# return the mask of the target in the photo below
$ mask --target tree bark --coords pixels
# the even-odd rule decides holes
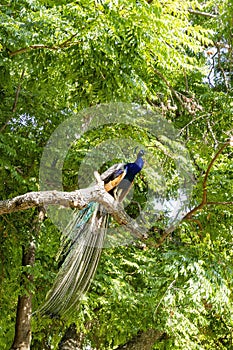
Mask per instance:
[[[0,215],[11,213],[36,207],[51,205],[60,205],[66,207],[81,209],[86,206],[89,202],[94,201],[98,202],[104,206],[107,211],[111,214],[118,223],[125,226],[132,234],[135,238],[146,239],[147,235],[145,227],[141,226],[126,213],[121,203],[117,202],[104,188],[104,182],[88,188],[70,192],[51,191],[29,192],[11,199],[0,201]]]
[[[17,310],[16,314],[15,333],[13,344],[10,350],[30,350],[31,340],[31,325],[32,303],[32,298],[31,285],[33,281],[33,275],[24,271],[21,281],[21,285],[25,291],[25,295],[19,295],[18,298]],[[35,218],[32,223],[31,232],[35,233],[29,238],[30,241],[27,247],[23,246],[22,249],[22,267],[33,267],[35,262],[35,254],[36,248],[33,237],[37,236],[40,230],[41,224],[44,219],[45,214],[43,208],[39,208],[39,210],[35,212]]]
[[[15,330],[15,334],[13,344],[10,350],[30,350],[31,336],[31,324],[32,302],[32,294],[29,290],[26,295],[19,295],[17,308]],[[34,242],[30,242],[28,249],[23,248],[22,266],[33,266],[35,261],[35,246]],[[28,283],[31,283],[33,280],[33,275],[25,273],[26,280],[21,283],[22,286],[23,284],[27,290],[28,288]]]
[[[72,323],[66,331],[58,346],[58,350],[82,350],[83,336],[83,334],[79,333],[77,333],[76,325]]]
[[[148,329],[147,331],[143,332],[141,332],[135,337],[130,341],[122,346],[118,347],[117,350],[152,350],[155,343],[158,340],[165,335],[166,337],[166,334],[153,329]]]

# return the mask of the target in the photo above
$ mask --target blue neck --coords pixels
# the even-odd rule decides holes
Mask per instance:
[[[140,172],[143,167],[144,163],[143,159],[140,157],[138,157],[136,161],[133,163],[128,163],[125,168],[126,168],[126,174],[125,178],[126,178],[131,182],[133,181],[136,174]]]
[[[140,157],[138,157],[134,164],[138,165],[141,171],[141,169],[142,169],[144,164],[144,160]]]

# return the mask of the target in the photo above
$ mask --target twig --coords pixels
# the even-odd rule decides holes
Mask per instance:
[[[200,230],[202,231],[203,229],[202,225],[200,221],[200,220],[192,218],[189,218],[191,219],[187,219],[197,224]]]
[[[69,38],[64,41],[64,42],[59,45],[60,48],[63,48],[69,46],[67,44],[72,41],[72,39],[76,37],[78,34],[79,33],[76,33],[74,34]]]
[[[186,94],[187,93],[189,92],[189,88],[187,76],[185,69],[183,69],[185,83]]]
[[[56,50],[67,48],[65,47],[70,47],[70,45],[68,45],[72,40],[72,39],[78,35],[76,34],[78,33],[74,34],[68,39],[67,39],[63,42],[61,44],[52,46],[41,44],[30,45],[29,47],[22,48],[15,51],[9,53],[9,56],[12,57],[18,54],[24,53],[29,51],[31,50],[44,49],[53,50],[58,51]],[[71,44],[76,44],[80,42],[74,42]]]
[[[197,120],[208,116],[208,114],[203,114],[205,115],[200,115],[197,117],[193,119],[184,126],[180,131],[178,135],[180,136],[186,128],[194,122],[197,121]]]
[[[39,44],[35,45],[32,45],[28,47],[19,49],[15,51],[9,53],[9,56],[12,57],[18,54],[20,54],[31,50],[38,49],[42,49],[57,50],[60,48],[58,47],[45,45]]]
[[[167,293],[173,286],[176,282],[176,279],[172,281],[164,293],[162,297],[156,307],[154,313],[154,317],[156,313],[157,313],[158,309],[165,297]]]
[[[220,59],[221,55],[220,47],[218,46],[216,46],[218,55],[218,67],[220,70],[222,74],[226,89],[226,92],[229,92],[229,86],[225,72],[221,64],[221,63]]]
[[[15,113],[18,101],[20,91],[21,87],[21,83],[24,77],[25,71],[25,69],[23,69],[20,79],[20,80],[19,84],[17,88],[14,102],[12,110],[13,113]]]
[[[219,17],[217,16],[219,15],[216,15],[209,13],[201,11],[196,10],[189,8],[188,11],[190,13],[206,17],[215,18]]]
[[[165,83],[174,95],[181,104],[182,105],[184,106],[184,104],[182,100],[179,95],[175,90],[170,84],[166,78],[164,77],[162,73],[157,70],[158,69],[153,68],[154,71]]]
[[[12,109],[12,112],[15,113],[18,101],[19,95],[21,88],[21,83],[24,77],[25,71],[25,69],[23,69],[20,79],[19,84],[17,88],[14,101]],[[8,124],[12,117],[11,114],[7,119],[2,127],[1,126],[0,132],[3,132]]]
[[[211,75],[213,70],[214,72],[215,65],[215,61],[214,59],[217,54],[217,52],[211,57],[212,61],[212,65],[207,78],[210,86],[214,87],[214,86],[211,81]]]
[[[215,201],[210,201],[205,204],[207,205],[233,205],[233,201],[225,201],[221,202]]]
[[[215,136],[211,125],[209,120],[207,118],[207,126],[213,139],[214,143],[215,150],[216,148],[217,150],[219,143]]]

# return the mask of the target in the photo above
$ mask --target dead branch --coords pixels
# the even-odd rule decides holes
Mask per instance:
[[[65,207],[83,209],[89,202],[94,201],[102,204],[105,208],[114,218],[118,223],[125,226],[132,234],[135,238],[143,239],[147,237],[146,230],[145,228],[139,226],[136,221],[131,218],[124,210],[122,204],[114,200],[112,196],[105,191],[103,182],[99,183],[98,184],[88,188],[70,192],[52,191],[30,192],[11,199],[0,201],[0,215],[26,210],[31,208],[52,205],[57,205]]]
[[[59,205],[65,207],[83,209],[89,202],[94,201],[102,204],[105,208],[114,218],[118,223],[125,226],[131,233],[135,237],[141,239],[146,239],[147,237],[146,229],[138,225],[136,221],[131,218],[124,210],[122,204],[114,200],[114,198],[105,190],[104,185],[99,174],[95,172],[95,176],[97,184],[91,187],[70,192],[52,191],[31,192],[6,200],[0,201],[0,215],[7,214],[36,207],[40,207],[50,205]],[[228,201],[221,202],[207,201],[207,180],[214,163],[219,156],[228,145],[231,145],[232,139],[223,144],[223,145],[215,155],[209,164],[203,180],[202,186],[203,190],[202,200],[200,204],[195,207],[183,217],[182,221],[191,219],[195,213],[207,205],[233,205],[232,201],[226,202]],[[172,226],[164,232],[159,241],[155,246],[157,248],[162,245],[166,238],[174,231],[175,227]]]

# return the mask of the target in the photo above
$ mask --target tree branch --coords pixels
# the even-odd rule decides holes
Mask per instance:
[[[213,201],[209,201],[211,202],[207,202],[206,205],[233,205],[233,201],[225,201],[221,202],[215,201],[217,202]]]
[[[31,45],[28,47],[22,48],[15,51],[10,52],[9,55],[11,57],[16,55],[19,54],[32,50],[38,49],[42,49],[57,50],[59,49],[59,47],[53,46],[44,45],[40,44],[35,44],[37,45]]]
[[[182,94],[177,92],[172,86],[162,73],[155,68],[153,66],[153,69],[155,73],[166,85],[170,90],[171,92],[179,102],[183,108],[189,112],[191,114],[195,114],[196,110],[202,110],[202,108],[194,99],[194,97],[186,97],[186,96]],[[167,108],[165,105],[165,109],[172,110],[176,110],[176,108],[176,106],[172,107],[167,104]],[[173,109],[174,107],[175,107],[175,109]]]
[[[208,166],[208,167],[205,174],[202,186],[203,192],[202,196],[202,200],[200,204],[191,210],[190,211],[189,213],[184,216],[183,220],[188,219],[190,219],[193,215],[195,213],[199,210],[203,208],[205,205],[210,204],[214,204],[214,202],[208,202],[207,199],[207,182],[210,171],[216,160],[223,151],[230,143],[230,141],[228,141],[223,144],[223,145],[218,151],[213,158]],[[228,204],[231,202],[227,202]],[[219,202],[218,203],[219,205]]]
[[[101,179],[100,175],[96,171],[94,174],[97,181],[97,185],[84,189],[82,189],[71,192],[51,191],[31,192],[6,200],[0,201],[0,215],[7,214],[39,206],[58,205],[65,207],[83,209],[89,202],[94,201],[102,204],[105,208],[114,218],[118,223],[125,226],[131,233],[134,237],[141,239],[146,239],[148,236],[144,227],[140,227],[135,220],[132,219],[124,210],[122,204],[114,200],[114,198],[104,189],[104,183]],[[202,200],[200,204],[194,208],[184,216],[182,220],[191,219],[194,214],[205,206],[208,205],[232,205],[233,202],[229,201],[221,202],[207,201],[207,182],[209,174],[214,163],[219,156],[228,145],[232,145],[232,137],[229,141],[225,142],[215,155],[209,164],[205,174],[202,186],[203,190]],[[156,246],[157,247],[161,246],[170,233],[174,231],[175,227],[171,226],[162,236]]]
[[[24,77],[25,71],[25,69],[23,69],[20,79],[20,80],[19,84],[17,88],[14,102],[12,110],[13,113],[17,112],[16,111],[16,109],[18,101],[19,95],[21,88],[21,83]]]
[[[213,158],[209,164],[206,172],[204,178],[202,186],[203,190],[202,200],[200,204],[194,208],[188,213],[187,213],[183,219],[183,220],[188,219],[190,219],[193,215],[196,212],[204,207],[208,203],[207,200],[207,182],[210,171],[213,166],[214,163],[219,156],[223,151],[230,143],[230,141],[228,141],[223,144],[223,145],[218,151]],[[210,201],[209,203],[211,203]],[[213,201],[212,203],[214,203]]]
[[[65,207],[83,209],[89,202],[94,201],[102,204],[105,208],[114,218],[118,223],[125,226],[136,238],[143,239],[147,238],[146,229],[138,225],[136,221],[131,218],[124,210],[122,204],[114,200],[112,196],[105,191],[103,182],[99,183],[98,184],[88,188],[70,192],[52,191],[30,192],[11,199],[0,201],[0,215],[11,213],[40,206],[55,205],[59,205]]]
[[[206,17],[215,18],[219,17],[217,15],[201,11],[196,10],[189,8],[188,11],[190,13],[203,16]]]
[[[77,36],[77,32],[76,34],[74,34],[69,38],[60,44],[51,46],[42,44],[37,44],[31,45],[28,47],[22,48],[15,51],[10,52],[9,55],[11,57],[31,50],[42,49],[55,50],[63,49],[67,47],[70,47],[70,43],[74,37],[75,38]],[[73,42],[72,44],[77,44],[77,42]]]
[[[184,105],[182,100],[179,95],[171,85],[168,81],[163,75],[161,72],[154,68],[153,68],[156,75],[158,75],[164,82],[170,90],[181,104],[182,105]]]
[[[210,171],[214,163],[219,156],[228,145],[231,145],[231,140],[230,140],[226,142],[225,142],[215,155],[209,164],[206,172],[204,178],[202,186],[203,190],[202,200],[200,204],[187,213],[182,219],[182,221],[187,220],[191,220],[194,214],[205,206],[208,205],[233,205],[233,202],[221,202],[207,201],[207,182]],[[156,244],[156,248],[160,247],[162,244],[170,234],[174,231],[175,227],[173,226],[164,232],[164,233],[159,240],[160,241]],[[200,222],[198,224],[200,228],[201,227]]]

